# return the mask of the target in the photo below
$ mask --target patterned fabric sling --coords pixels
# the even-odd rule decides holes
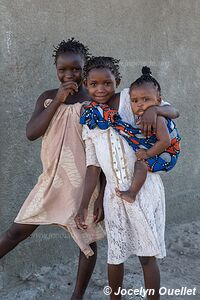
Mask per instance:
[[[80,119],[80,123],[87,126],[91,130],[97,127],[101,129],[101,130],[105,130],[111,127],[121,135],[125,139],[135,152],[139,149],[148,149],[152,147],[157,141],[156,135],[154,134],[147,138],[143,135],[140,129],[136,126],[134,127],[127,123],[122,120],[119,114],[116,109],[111,108],[106,104],[99,104],[93,101],[89,105],[85,106],[85,109]],[[171,139],[171,144],[165,151],[160,154],[145,160],[148,166],[148,170],[152,172],[164,171],[166,172],[172,169],[175,165],[177,161],[180,151],[180,141],[181,139],[175,124],[171,119],[166,118],[167,122],[167,126]]]

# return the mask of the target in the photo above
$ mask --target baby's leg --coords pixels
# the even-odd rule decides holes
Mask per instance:
[[[25,239],[30,236],[30,234],[39,226],[37,225],[25,224],[21,224],[13,223],[9,229],[0,237],[0,259],[10,251],[16,247],[19,243]]]
[[[136,161],[134,170],[133,179],[131,186],[128,191],[121,191],[117,189],[116,188],[116,193],[118,197],[120,197],[124,200],[130,203],[134,202],[137,194],[143,185],[146,179],[148,169],[146,163],[143,161]]]
[[[108,275],[109,285],[111,289],[110,300],[121,300],[121,295],[120,291],[122,288],[124,272],[124,265],[122,264],[124,263],[116,265],[108,264]]]
[[[151,291],[147,297],[148,300],[159,300],[160,298],[159,292],[160,286],[160,274],[158,265],[155,257],[139,257],[139,259],[143,269],[144,280],[145,284],[145,289]]]

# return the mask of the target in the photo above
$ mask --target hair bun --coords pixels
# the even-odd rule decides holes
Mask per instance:
[[[150,68],[146,66],[145,65],[142,69],[142,74],[145,75],[149,75],[150,76],[152,74]]]

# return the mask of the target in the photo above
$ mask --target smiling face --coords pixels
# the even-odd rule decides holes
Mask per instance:
[[[108,68],[93,68],[95,69],[90,70],[88,74],[87,78],[84,83],[88,91],[88,93],[91,98],[98,103],[104,103],[108,102],[111,97],[115,94],[116,82],[116,81],[114,76]]]
[[[59,79],[61,83],[69,81],[71,81],[76,82],[80,87],[82,80],[82,71],[84,63],[84,62],[80,55],[78,54],[73,53],[69,52],[65,52],[58,56],[56,64],[57,73],[58,79]]]
[[[139,115],[139,116],[143,115],[144,111],[150,107],[153,106],[160,105],[161,99],[159,91],[156,88],[152,83],[144,83],[144,84],[133,86],[130,91],[131,104],[132,110],[135,115]]]

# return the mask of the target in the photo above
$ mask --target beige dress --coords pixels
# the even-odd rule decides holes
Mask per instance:
[[[79,123],[81,104],[77,103],[73,105],[61,104],[54,116],[42,140],[41,159],[43,167],[43,171],[39,178],[37,183],[26,199],[15,220],[16,223],[27,224],[56,224],[68,230],[75,241],[87,257],[93,255],[93,251],[88,244],[103,238],[105,234],[101,224],[96,225],[92,222],[93,218],[93,207],[94,201],[98,195],[98,188],[94,193],[90,203],[89,211],[87,221],[89,225],[87,230],[83,231],[77,229],[74,220],[81,201],[84,185],[84,181],[86,170],[85,153],[84,144],[82,138],[82,127]],[[51,103],[45,102],[45,107]]]

